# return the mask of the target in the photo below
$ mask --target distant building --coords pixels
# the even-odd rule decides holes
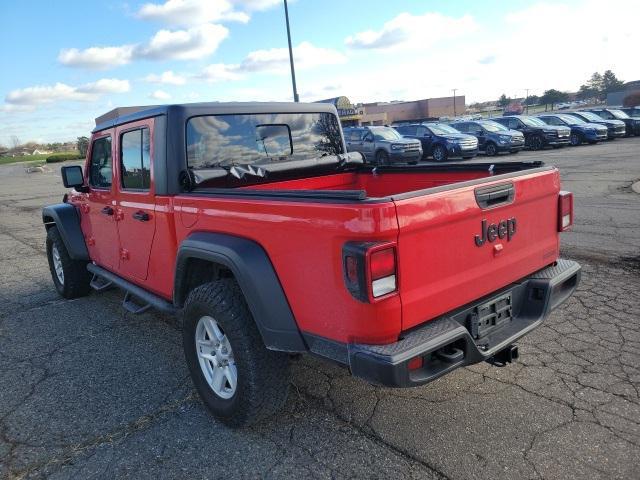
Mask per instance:
[[[454,106],[454,97],[446,97],[426,99],[411,101],[380,102],[363,104],[359,107],[362,111],[360,122],[361,125],[380,125],[391,124],[395,122],[408,121],[420,121],[435,120],[441,117],[452,117],[464,114],[466,108],[464,96],[455,96],[455,109]]]
[[[333,104],[336,108],[341,122],[343,126],[354,126],[359,124],[362,116],[362,112],[354,106],[346,96],[337,97],[321,100],[315,103],[328,103]]]
[[[640,80],[626,82],[623,87],[623,90],[616,92],[612,92],[607,94],[606,102],[608,106],[621,106],[625,104],[625,98],[632,94],[636,94],[640,93]]]

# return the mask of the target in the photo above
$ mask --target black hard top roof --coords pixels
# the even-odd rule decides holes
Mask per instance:
[[[96,118],[96,126],[92,132],[96,132],[131,122],[161,115],[168,115],[171,111],[183,113],[186,117],[202,115],[267,113],[320,113],[324,112],[337,114],[335,106],[327,103],[264,102],[202,102],[204,103],[176,104],[149,106],[136,106],[116,108]]]

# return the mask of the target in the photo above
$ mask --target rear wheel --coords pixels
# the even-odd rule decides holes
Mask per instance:
[[[249,425],[278,411],[284,404],[287,398],[289,379],[288,356],[283,353],[271,351],[266,348],[240,289],[234,279],[222,279],[195,288],[190,294],[185,304],[183,323],[183,346],[188,367],[195,386],[205,405],[211,413],[229,426],[240,427]]]
[[[436,145],[433,149],[432,153],[434,161],[438,162],[442,162],[447,160],[447,154],[446,150],[443,146],[439,145]]]
[[[389,156],[387,152],[383,150],[379,150],[376,154],[376,157],[375,155],[377,165],[389,165]]]
[[[542,137],[541,138],[539,135],[535,135],[531,137],[530,142],[529,141],[531,150],[537,151],[542,149],[544,145]]]
[[[583,139],[582,136],[577,133],[572,133],[570,136],[570,144],[573,146],[578,146],[582,144],[583,143]]]
[[[53,226],[47,230],[46,249],[48,261],[54,285],[59,294],[65,298],[70,299],[87,295],[90,290],[90,281],[91,277],[86,268],[86,262],[71,259],[57,227]]]
[[[492,142],[488,142],[485,147],[485,152],[487,156],[493,156],[497,155],[497,146]]]

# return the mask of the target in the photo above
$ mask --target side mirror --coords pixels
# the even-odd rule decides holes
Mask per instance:
[[[65,166],[61,168],[61,172],[63,183],[66,188],[74,188],[79,191],[86,191],[87,189],[84,185],[84,180],[82,168],[83,167],[76,165],[72,166]]]
[[[364,142],[371,143],[373,142],[373,138],[371,137],[365,137],[364,140]]]

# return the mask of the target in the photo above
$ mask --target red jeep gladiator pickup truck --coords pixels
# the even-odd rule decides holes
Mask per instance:
[[[135,314],[152,307],[181,316],[185,357],[196,388],[212,413],[234,427],[246,425],[277,410],[285,401],[288,388],[288,363],[291,353],[311,353],[348,367],[353,375],[372,383],[395,387],[420,386],[457,368],[482,361],[504,364],[518,356],[514,342],[540,324],[551,310],[570,297],[579,282],[580,265],[559,258],[559,234],[573,223],[572,194],[561,191],[558,169],[539,162],[371,166],[357,153],[347,153],[335,107],[326,104],[256,103],[205,103],[115,110],[97,121],[84,166],[67,166],[62,169],[64,186],[72,189],[60,204],[44,207],[43,219],[47,232],[47,254],[55,288],[67,299],[115,286],[125,291],[123,307]]]

